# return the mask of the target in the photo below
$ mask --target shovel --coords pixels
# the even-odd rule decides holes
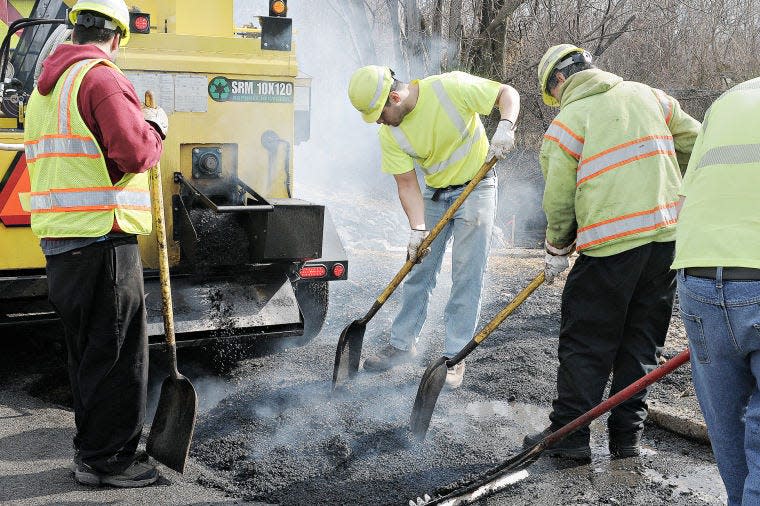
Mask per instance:
[[[348,378],[352,378],[358,371],[366,325],[370,321],[415,265],[415,259],[408,259],[400,270],[376,300],[368,312],[364,317],[349,324],[341,333],[336,350],[332,382],[332,391]],[[428,248],[476,186],[496,163],[497,159],[493,157],[482,165],[480,169],[473,178],[466,186],[458,198],[454,201],[417,249],[418,253]]]
[[[166,338],[166,349],[169,356],[170,375],[163,382],[157,408],[146,443],[146,450],[149,455],[168,467],[180,473],[184,471],[194,430],[197,408],[197,395],[193,386],[189,380],[178,372],[172,301],[171,295],[166,233],[164,219],[163,196],[159,164],[150,170],[151,199],[157,240],[164,329]],[[155,107],[154,100],[151,91],[145,93],[145,106]]]
[[[459,363],[468,355],[483,341],[518,307],[544,282],[545,276],[543,270],[528,285],[477,334],[473,338],[454,358],[441,357],[427,368],[422,377],[415,400],[410,421],[410,427],[413,434],[420,439],[424,439],[429,426],[435,405],[446,379],[447,369]]]
[[[527,476],[525,469],[539,458],[544,451],[580,428],[588,425],[595,419],[628,399],[635,394],[669,374],[689,360],[690,356],[689,350],[685,349],[673,358],[644,376],[619,392],[562,427],[531,447],[491,469],[478,478],[468,484],[459,487],[445,496],[430,500],[419,498],[415,501],[409,500],[410,505],[449,505],[469,504],[485,496],[493,493],[507,485]]]

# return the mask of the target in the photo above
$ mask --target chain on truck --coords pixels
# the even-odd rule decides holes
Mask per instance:
[[[309,139],[310,117],[310,78],[299,73],[286,0],[269,1],[269,16],[259,16],[259,26],[233,27],[233,0],[130,0],[131,41],[115,61],[134,85],[139,97],[150,89],[169,116],[171,126],[161,161],[177,339],[180,348],[229,342],[248,343],[261,339],[302,346],[318,333],[327,315],[328,281],[347,279],[347,258],[325,206],[294,198],[294,145]],[[0,140],[6,150],[0,151],[0,327],[49,322],[57,317],[47,302],[44,256],[31,230],[29,214],[23,211],[17,194],[31,189],[23,151],[24,106],[33,90],[45,59],[58,45],[70,43],[71,26],[66,24],[68,10],[76,0],[9,0],[5,20],[8,32],[0,48],[1,103]],[[155,235],[140,237],[151,347],[164,342]]]

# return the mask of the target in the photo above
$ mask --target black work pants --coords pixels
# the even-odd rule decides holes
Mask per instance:
[[[142,429],[146,407],[148,366],[147,330],[142,268],[137,242],[134,236],[98,242],[80,249],[47,257],[47,272],[50,301],[64,324],[68,356],[69,376],[73,395],[76,429],[74,445],[84,463],[103,473],[119,473],[132,463]]]
[[[674,242],[647,244],[619,254],[607,257],[579,256],[569,274],[562,296],[561,323],[558,352],[559,362],[557,383],[558,397],[553,403],[553,411],[550,416],[553,426],[564,425],[601,402],[608,379],[612,373],[611,396],[657,367],[657,355],[664,343],[671,316],[675,286],[675,272],[670,270],[674,252]],[[642,430],[647,413],[645,389],[613,409],[608,419],[609,436],[623,438]],[[585,427],[572,436],[579,442],[588,443],[590,431]]]

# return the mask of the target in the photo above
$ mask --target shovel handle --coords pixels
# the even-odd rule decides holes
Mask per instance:
[[[423,251],[429,247],[477,185],[493,167],[498,160],[494,157],[484,163],[476,174],[466,186],[460,195],[451,205],[420,245],[417,251]],[[380,295],[365,319],[369,320],[380,307],[391,295],[410,271],[415,264],[415,260],[411,259],[406,261],[400,270],[385,289]]]
[[[545,448],[550,446],[580,428],[589,424],[595,419],[628,399],[645,388],[672,372],[690,359],[690,352],[687,348],[674,357],[609,398],[546,437],[539,443]]]
[[[545,280],[545,274],[542,270],[524,289],[520,291],[516,297],[503,309],[479,332],[472,339],[460,352],[451,359],[446,362],[447,367],[451,367],[460,362],[498,327],[506,318],[530,296]]]
[[[155,167],[150,169],[150,191],[158,253],[159,273],[161,290],[163,319],[166,342],[170,352],[172,373],[175,378],[178,374],[176,364],[176,344],[169,270],[168,251],[165,223],[162,184],[160,172],[160,165],[158,162]],[[145,92],[145,107],[156,107],[154,96],[150,90]]]

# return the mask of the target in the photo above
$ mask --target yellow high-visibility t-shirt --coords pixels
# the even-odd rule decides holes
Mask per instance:
[[[382,171],[391,174],[401,174],[413,170],[416,162],[425,175],[425,181],[428,186],[438,188],[465,183],[477,173],[485,159],[489,145],[479,114],[489,114],[494,107],[501,83],[457,71],[433,76],[412,82],[419,84],[419,96],[415,107],[402,121],[399,127],[381,126],[379,135],[382,151]]]

